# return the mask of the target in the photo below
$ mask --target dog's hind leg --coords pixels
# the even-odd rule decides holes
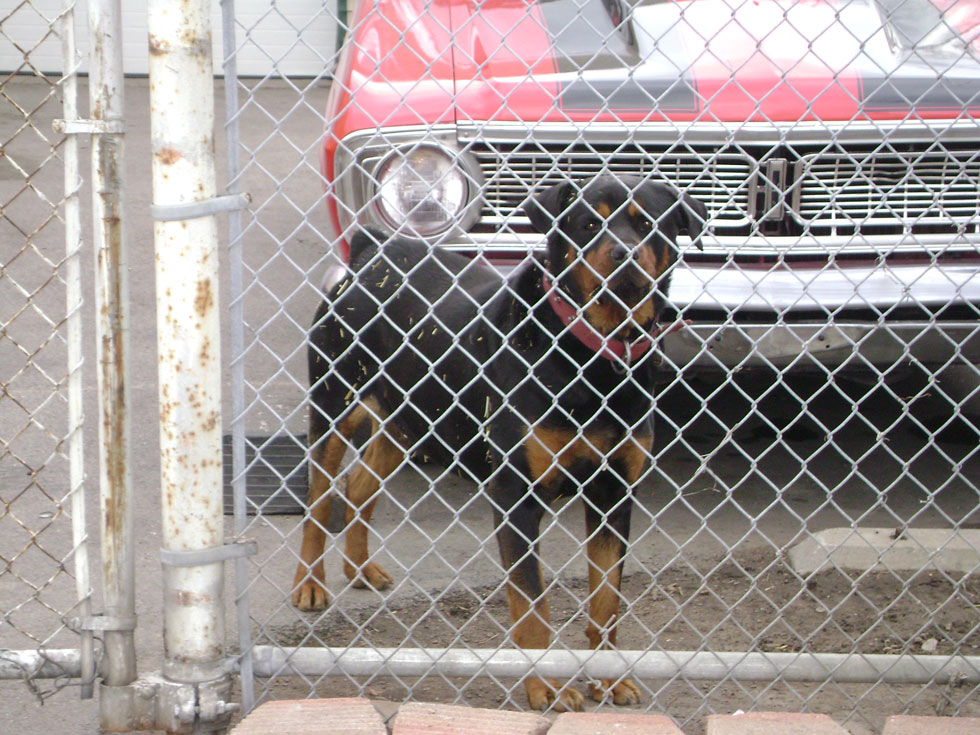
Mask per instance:
[[[329,602],[325,581],[323,558],[326,536],[326,528],[330,515],[330,491],[347,448],[351,446],[351,439],[361,424],[369,420],[367,413],[362,407],[358,407],[333,427],[325,431],[326,418],[314,406],[310,424],[309,488],[307,498],[307,506],[309,513],[304,522],[300,557],[294,577],[292,604],[302,611],[317,611],[325,609]]]
[[[404,461],[405,453],[389,437],[381,426],[378,414],[368,409],[371,414],[372,436],[358,464],[349,478],[347,486],[346,530],[344,572],[355,587],[362,588],[369,585],[376,589],[382,589],[393,581],[390,575],[377,563],[369,560],[368,540],[369,526],[381,484]]]

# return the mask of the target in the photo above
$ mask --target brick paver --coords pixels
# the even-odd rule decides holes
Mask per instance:
[[[392,735],[545,735],[549,728],[550,721],[541,716],[529,713],[411,702],[402,705],[394,719]]]
[[[232,730],[232,735],[322,735],[327,732],[333,735],[387,735],[387,729],[383,719],[368,699],[360,698],[334,698],[330,699],[291,700],[267,702],[259,706]]]
[[[888,717],[882,735],[980,735],[980,718],[925,717],[919,716],[900,715]]]
[[[640,713],[608,712],[562,713],[552,721],[537,714],[446,705],[409,702],[399,706],[393,720],[392,735],[685,735],[669,716]],[[386,720],[369,700],[361,698],[327,699],[266,702],[257,708],[232,730],[233,735],[387,735]],[[705,735],[848,735],[848,731],[827,715],[777,712],[752,712],[730,715],[710,715],[705,718]],[[980,718],[936,717],[898,715],[888,717],[882,735],[980,735]]]
[[[744,714],[724,715],[711,715],[707,717],[706,735],[848,735],[847,731],[827,715],[816,714],[763,712],[753,712]]]
[[[683,735],[682,731],[674,724],[670,717],[659,715],[616,713],[563,713],[558,716],[547,735]]]

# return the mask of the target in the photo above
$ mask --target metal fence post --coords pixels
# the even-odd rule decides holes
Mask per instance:
[[[242,223],[241,212],[233,211],[228,214],[229,270],[229,326],[231,402],[232,465],[235,469],[245,465],[245,436],[243,392],[244,368],[243,272],[242,263]],[[225,128],[227,151],[226,169],[228,180],[226,191],[233,195],[241,194],[241,171],[239,163],[239,115],[237,62],[235,36],[235,0],[221,0],[223,49],[224,93],[227,118]],[[246,558],[240,557],[236,562],[235,576],[240,678],[243,711],[249,712],[255,705],[251,636],[247,588],[248,569]],[[245,472],[233,477],[234,527],[236,537],[240,537],[247,527],[246,490]]]
[[[83,328],[81,311],[83,302],[81,271],[82,242],[79,193],[83,183],[80,174],[77,136],[68,135],[64,144],[64,199],[66,287],[66,318],[69,398],[68,403],[68,442],[71,513],[75,551],[73,555],[76,589],[79,600],[78,613],[84,618],[92,615],[88,539],[85,510],[82,396],[83,392],[82,349]],[[75,41],[75,0],[65,0],[59,31],[62,38],[62,56],[65,67],[62,84],[64,120],[75,120],[78,116],[78,53]],[[94,631],[84,630],[80,632],[81,698],[88,699],[93,696],[95,674]]]
[[[193,684],[230,682],[224,651],[223,564],[219,555],[223,544],[221,422],[221,374],[218,305],[218,255],[215,201],[214,108],[209,3],[199,0],[179,4],[156,0],[148,5],[154,233],[156,262],[160,401],[161,489],[163,496],[164,625],[165,679]],[[217,713],[204,711],[200,696],[197,712],[187,714],[207,722]],[[224,710],[226,699],[219,696],[218,708]]]
[[[93,235],[97,256],[96,300],[98,352],[98,381],[101,419],[99,423],[103,577],[105,609],[105,647],[104,686],[119,687],[132,683],[137,675],[134,640],[135,604],[132,487],[130,482],[127,367],[129,350],[127,257],[123,220],[123,153],[123,77],[120,0],[90,0],[89,15],[94,42],[90,54],[90,113],[94,122],[92,139]],[[103,718],[114,716],[103,710]]]

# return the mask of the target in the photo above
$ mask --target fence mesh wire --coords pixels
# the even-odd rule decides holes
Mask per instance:
[[[693,325],[666,338],[649,468],[638,483],[620,601],[618,649],[636,651],[875,654],[977,655],[980,642],[980,585],[977,581],[978,435],[977,165],[976,4],[963,2],[726,3],[696,0],[686,3],[543,2],[515,8],[491,1],[455,13],[439,4],[370,4],[343,18],[330,5],[302,22],[333,19],[347,29],[344,55],[322,47],[323,73],[312,78],[241,78],[231,150],[241,161],[240,188],[253,196],[241,235],[243,346],[237,360],[242,410],[232,420],[245,439],[246,457],[230,473],[249,490],[242,535],[264,539],[240,589],[249,601],[252,643],[289,651],[294,647],[496,649],[514,645],[490,502],[479,485],[415,452],[381,483],[367,546],[393,580],[384,590],[358,588],[343,572],[344,522],[335,506],[324,553],[329,608],[301,613],[290,604],[301,533],[300,513],[308,476],[306,338],[340,242],[366,223],[421,236],[437,247],[463,251],[508,270],[542,242],[520,210],[534,190],[604,172],[660,180],[703,201],[710,215],[702,252],[687,246],[674,270],[670,304]],[[875,726],[892,712],[977,714],[977,685],[956,675],[946,684],[840,683],[828,662],[824,681],[744,681],[731,675],[637,680],[643,710],[665,710],[681,723],[736,709],[805,709]],[[288,666],[256,682],[258,699],[347,694],[527,709],[523,686],[514,677],[450,677],[436,664],[422,677],[345,673],[342,653],[335,668],[296,676]],[[541,559],[550,596],[554,649],[585,649],[589,589],[580,496],[551,505],[542,522]],[[449,207],[459,184],[478,195],[456,215],[461,226],[436,235],[425,229]],[[830,548],[812,564],[789,550],[826,538]],[[876,563],[854,566],[840,554],[850,548],[872,550]],[[238,23],[234,45],[262,42],[258,27]],[[397,210],[396,199],[415,192],[420,200]],[[955,548],[967,552],[959,569],[948,560]],[[306,48],[302,23],[297,21],[296,46]]]
[[[64,112],[65,78],[42,73],[62,66],[61,14],[71,12],[62,7],[51,13],[51,5],[22,2],[4,10],[0,22],[0,56],[4,65],[0,78],[0,370],[0,662],[16,660],[4,654],[27,650],[41,653],[35,660],[43,665],[45,649],[79,647],[78,635],[67,628],[68,620],[84,612],[77,593],[75,556],[79,551],[72,534],[72,500],[81,491],[80,472],[72,479],[70,453],[80,450],[80,424],[69,416],[69,382],[82,366],[69,360],[70,319],[77,314],[80,292],[77,242],[66,250],[64,200],[77,192],[65,190],[65,137],[52,131],[52,122]],[[42,700],[68,683],[67,675],[47,682],[33,679],[38,669],[23,665],[22,678]],[[40,28],[37,34],[24,33],[24,28]]]

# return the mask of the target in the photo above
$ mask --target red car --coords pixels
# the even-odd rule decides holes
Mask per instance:
[[[357,226],[370,224],[471,253],[507,269],[541,243],[519,210],[532,188],[605,170],[643,174],[689,192],[707,204],[711,218],[703,252],[686,250],[673,278],[671,301],[694,325],[666,338],[666,354],[680,366],[736,369],[765,366],[874,368],[895,377],[908,364],[933,370],[954,362],[976,377],[980,354],[980,0],[482,0],[378,0],[357,6],[331,91],[321,166],[329,186],[330,215],[340,242]]]

